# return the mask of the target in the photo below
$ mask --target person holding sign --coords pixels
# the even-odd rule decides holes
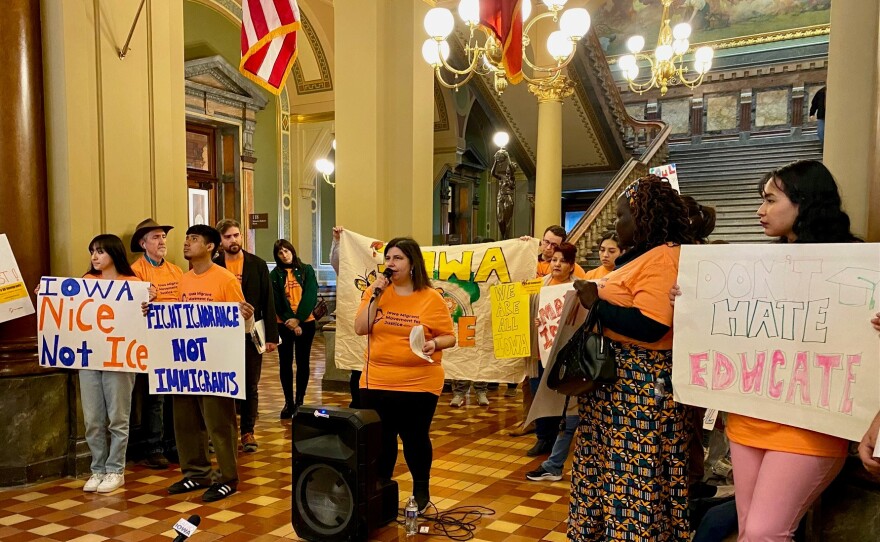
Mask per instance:
[[[128,441],[132,392],[135,381],[135,372],[92,370],[79,370],[79,380],[85,430],[85,439],[92,455],[91,468],[92,474],[83,487],[84,492],[109,493],[124,485],[125,454]],[[138,281],[127,260],[125,248],[120,238],[111,234],[102,234],[94,238],[89,245],[91,265],[84,278],[89,279]]]
[[[808,508],[833,480],[844,465],[848,444],[844,439],[778,423],[756,419],[731,413],[728,417],[727,433],[729,438],[734,471],[740,541],[788,541]],[[860,241],[850,230],[850,219],[841,207],[841,200],[836,183],[827,168],[818,161],[806,160],[791,163],[766,175],[759,187],[763,202],[756,213],[766,236],[778,238],[780,243],[843,243]]]
[[[573,541],[625,540],[651,542],[659,540],[686,542],[691,538],[688,517],[688,448],[692,434],[691,419],[687,406],[674,402],[671,388],[673,311],[667,296],[677,277],[680,245],[693,243],[684,203],[669,183],[653,174],[640,178],[626,188],[616,205],[616,228],[621,248],[629,250],[617,260],[618,268],[597,282],[575,281],[581,305],[597,310],[606,336],[611,339],[617,362],[618,381],[579,398],[580,420],[574,456],[568,536]]]
[[[149,394],[149,382],[147,374],[138,374],[135,381],[132,418],[140,420],[140,429],[135,431],[130,448],[137,455],[141,455],[146,465],[151,468],[160,469],[167,468],[169,463],[163,452],[174,453],[173,426],[170,422],[174,415],[170,411],[170,400],[166,406],[163,394]],[[132,269],[139,280],[150,283],[150,301],[176,301],[179,296],[179,282],[183,273],[180,267],[164,259],[167,253],[166,236],[173,226],[159,225],[153,218],[147,218],[138,224],[132,237],[130,246],[132,253],[143,252],[143,257],[137,259],[132,265]],[[170,428],[163,437],[166,409]]]
[[[880,438],[880,413],[879,411],[861,441],[858,448],[859,456],[865,468],[874,475],[880,475],[880,450],[878,450],[878,438]],[[872,325],[876,331],[880,332],[880,313],[879,311],[871,321]]]
[[[610,231],[603,234],[600,241],[599,254],[601,265],[598,267],[587,272],[583,278],[586,280],[598,280],[605,276],[615,269],[617,259],[621,253],[617,233]]]
[[[413,479],[414,494],[420,513],[430,504],[429,482],[432,459],[432,447],[429,430],[444,382],[444,371],[441,365],[442,350],[455,346],[456,341],[449,309],[440,294],[432,287],[420,247],[412,238],[393,238],[385,247],[385,274],[380,275],[364,293],[354,323],[355,333],[367,336],[366,361],[360,383],[360,399],[363,407],[376,410],[382,422],[382,445],[377,469],[380,479],[391,479],[397,456],[397,436],[401,438],[405,458]],[[417,352],[412,337],[415,326],[423,329],[424,345]]]
[[[310,373],[310,352],[316,329],[315,319],[312,312],[317,304],[318,283],[313,268],[299,259],[293,245],[285,239],[280,239],[275,242],[273,252],[276,266],[270,274],[274,294],[278,325],[281,342],[278,347],[280,376],[285,402],[280,414],[280,419],[290,419],[298,407],[303,404]],[[296,378],[295,397],[293,387],[293,370],[294,354],[296,359]]]
[[[205,502],[218,501],[236,492],[238,480],[237,465],[237,428],[234,398],[220,396],[179,394],[173,396],[174,426],[183,478],[168,488],[169,494],[180,494],[206,488],[202,498]],[[213,263],[212,257],[220,245],[221,239],[219,232],[208,225],[194,225],[187,230],[184,245],[184,256],[193,268],[182,276],[179,288],[181,301],[204,302],[239,302],[240,316],[251,324],[255,309],[246,302],[236,275]],[[219,468],[219,476],[213,471],[211,460],[207,453],[209,437],[213,444]]]

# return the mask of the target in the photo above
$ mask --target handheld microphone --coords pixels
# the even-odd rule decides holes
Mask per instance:
[[[195,533],[200,522],[200,515],[191,515],[188,520],[181,519],[175,524],[173,528],[178,534],[176,538],[174,538],[173,542],[184,542]]]
[[[390,268],[386,268],[383,272],[383,274],[389,281],[394,273]],[[383,290],[380,288],[374,288],[372,296],[372,300],[374,300],[380,295],[381,295]]]

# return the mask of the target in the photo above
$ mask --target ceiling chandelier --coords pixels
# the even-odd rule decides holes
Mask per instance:
[[[670,28],[669,9],[672,0],[662,0],[663,9],[657,45],[652,56],[642,53],[645,43],[645,38],[637,34],[629,38],[626,45],[631,54],[621,56],[618,61],[618,65],[631,90],[636,93],[641,94],[653,88],[659,88],[661,96],[665,95],[670,85],[682,84],[690,88],[694,88],[701,84],[705,73],[712,67],[713,49],[707,46],[699,47],[694,54],[694,69],[696,76],[689,80],[685,75],[688,71],[683,58],[690,47],[689,38],[693,29],[689,24],[682,22]],[[639,84],[635,82],[639,75],[640,69],[638,64],[639,60],[648,62],[651,72],[651,77],[647,82]]]
[[[509,82],[518,82],[519,74],[508,74],[503,62],[503,46],[494,34],[481,23],[481,9],[479,0],[461,0],[458,9],[459,16],[468,26],[470,32],[463,50],[469,65],[463,69],[457,69],[447,64],[450,48],[447,38],[452,32],[455,22],[451,12],[444,8],[432,8],[425,16],[424,27],[430,37],[423,43],[422,54],[426,62],[434,68],[437,81],[446,88],[457,89],[464,85],[476,74],[494,76],[494,88],[499,95],[507,88]],[[590,15],[584,8],[575,8],[561,11],[568,0],[541,0],[548,10],[536,16],[526,23],[530,16],[532,7],[530,0],[521,0],[522,25],[522,65],[531,69],[531,77],[523,71],[521,77],[530,83],[550,84],[561,76],[562,70],[573,58],[577,43],[587,32],[590,26]],[[548,18],[559,24],[559,28],[548,36],[546,46],[552,61],[546,65],[538,65],[526,55],[531,41],[530,32],[537,22]],[[447,82],[443,77],[444,70],[452,74],[453,82]]]

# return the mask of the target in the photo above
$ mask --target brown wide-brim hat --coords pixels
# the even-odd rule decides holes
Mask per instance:
[[[148,218],[139,223],[132,237],[130,247],[132,253],[141,252],[145,252],[138,242],[149,232],[158,229],[162,229],[166,234],[174,227],[167,225],[160,225],[153,218]]]

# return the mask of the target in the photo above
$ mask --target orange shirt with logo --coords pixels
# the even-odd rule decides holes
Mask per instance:
[[[545,261],[539,257],[536,270],[537,278],[540,278],[549,275],[551,272],[550,265],[550,261]],[[586,274],[582,267],[579,264],[575,263],[573,273],[574,277],[581,279],[585,278]]]
[[[285,284],[285,295],[290,305],[292,312],[296,313],[298,306],[302,300],[303,290],[302,285],[298,282],[292,269],[288,269]],[[306,321],[315,321],[314,316],[310,314]],[[279,317],[275,317],[279,323],[284,323]]]
[[[411,352],[409,338],[411,330],[416,325],[423,325],[426,342],[438,336],[453,335],[453,323],[447,306],[439,292],[430,287],[415,291],[411,295],[402,296],[397,294],[393,284],[387,287],[379,299],[376,317],[369,339],[369,358],[361,376],[360,387],[365,388],[397,391],[424,392],[440,395],[443,387],[444,373],[441,363],[442,352],[436,350],[432,356],[433,364]],[[372,287],[363,294],[359,310],[365,310],[372,295]]]
[[[587,272],[583,278],[586,280],[595,280],[600,279],[604,277],[614,270],[609,270],[604,266],[600,266]]]
[[[148,282],[157,289],[157,296],[154,301],[160,302],[173,301],[179,300],[179,283],[183,273],[180,267],[165,260],[159,266],[155,266],[148,262],[145,257],[142,257],[130,265],[135,274],[141,281]]]
[[[234,275],[240,284],[242,280],[244,256],[242,252],[239,252],[239,257],[237,258],[231,257],[229,253],[225,255],[225,268]]]
[[[208,270],[201,274],[196,273],[194,269],[183,274],[180,281],[180,300],[191,302],[243,302],[244,298],[241,287],[236,277],[226,269],[213,263]]]
[[[673,310],[669,300],[669,291],[676,284],[680,251],[680,246],[661,245],[650,250],[602,278],[598,284],[599,297],[612,304],[623,307],[635,307],[645,316],[662,324],[669,326],[670,330],[658,341],[652,343],[640,342],[614,332],[606,326],[603,333],[614,341],[638,345],[650,350],[668,350],[672,348],[673,336],[672,337]]]

